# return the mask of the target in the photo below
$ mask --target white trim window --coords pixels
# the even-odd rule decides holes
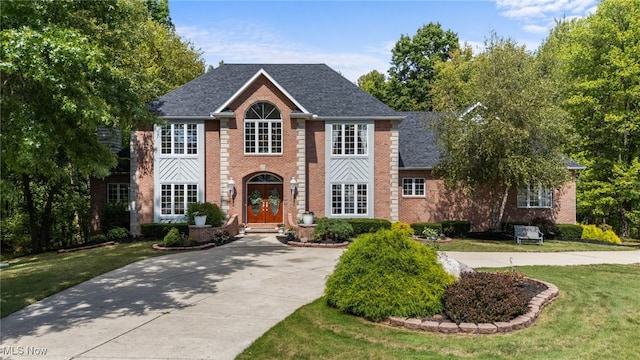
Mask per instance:
[[[333,215],[366,215],[368,211],[368,203],[367,184],[332,184],[331,213]]]
[[[331,135],[332,143],[332,155],[368,155],[367,130],[367,124],[333,124],[331,129],[332,131]]]
[[[553,204],[553,189],[544,187],[540,185],[530,184],[526,186],[518,189],[517,198],[517,204],[518,208],[551,208]]]
[[[129,193],[129,183],[107,183],[107,202],[110,203],[124,203],[124,204],[128,203]]]
[[[188,205],[192,203],[196,203],[198,199],[198,185],[194,184],[161,184],[161,215],[185,215]]]
[[[191,155],[197,155],[198,151],[198,128],[197,124],[189,123],[175,123],[171,124],[160,126],[160,134],[161,154],[166,155],[182,155],[186,154]]]
[[[403,196],[408,197],[425,197],[425,178],[403,178],[402,180]]]
[[[245,113],[244,126],[244,130],[245,154],[282,154],[282,120],[280,111],[272,104],[265,102],[259,102],[252,105]]]

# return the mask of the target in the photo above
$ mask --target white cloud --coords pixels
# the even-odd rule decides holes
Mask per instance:
[[[222,24],[216,27],[206,28],[191,26],[176,26],[176,32],[184,39],[190,41],[203,52],[202,56],[207,64],[217,67],[220,61],[227,63],[325,63],[355,83],[359,77],[373,70],[377,70],[384,73],[389,68],[390,50],[394,44],[383,43],[378,47],[363,48],[361,52],[354,51],[339,53],[322,51],[316,48],[294,42],[270,28],[246,22],[233,22]]]
[[[523,30],[529,33],[539,34],[548,32],[555,24],[555,19],[560,19],[583,18],[594,12],[597,8],[597,0],[496,0],[496,5],[502,16],[516,20],[520,22]]]

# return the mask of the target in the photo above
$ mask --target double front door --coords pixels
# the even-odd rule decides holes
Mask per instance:
[[[282,193],[283,187],[282,183],[278,184],[255,184],[249,183],[247,186],[247,222],[252,223],[283,223],[282,206],[282,202],[283,198]]]

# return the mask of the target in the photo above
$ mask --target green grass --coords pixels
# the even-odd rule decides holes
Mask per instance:
[[[107,272],[131,263],[151,257],[167,254],[155,251],[151,248],[152,242],[136,242],[60,254],[53,252],[21,257],[7,261],[10,265],[0,270],[0,317],[4,317],[14,312],[53,294]]]
[[[439,251],[456,251],[479,252],[554,252],[577,251],[623,251],[634,250],[638,248],[626,246],[619,246],[572,241],[549,240],[544,242],[542,246],[532,243],[524,243],[520,245],[515,244],[513,241],[497,240],[456,239],[449,243],[441,243],[437,244]]]
[[[343,314],[327,306],[323,298],[301,308],[270,330],[241,354],[238,359],[450,359],[462,358],[483,359],[578,359],[582,360],[615,358],[626,359],[638,359],[640,344],[637,337],[640,332],[640,285],[640,265],[591,265],[562,267],[546,266],[518,268],[531,277],[548,281],[558,286],[561,292],[559,298],[543,309],[541,316],[528,328],[507,334],[493,335],[446,335],[411,331],[368,322],[356,317]]]

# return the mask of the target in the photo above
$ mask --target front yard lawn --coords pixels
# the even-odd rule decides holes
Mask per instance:
[[[238,359],[450,359],[462,358],[483,359],[578,359],[582,360],[615,358],[626,359],[638,358],[640,347],[637,337],[640,332],[640,288],[638,284],[640,265],[590,265],[586,266],[554,266],[518,267],[531,277],[551,282],[560,288],[560,296],[543,310],[539,318],[528,328],[510,333],[497,335],[446,335],[411,331],[368,322],[353,316],[345,315],[326,305],[323,298],[301,308],[270,330],[241,354]]]
[[[4,317],[14,312],[53,294],[107,272],[131,263],[151,257],[166,254],[152,250],[152,242],[135,242],[133,243],[121,244],[74,252],[60,254],[53,252],[19,257],[8,261],[9,267],[0,269],[0,317]]]

